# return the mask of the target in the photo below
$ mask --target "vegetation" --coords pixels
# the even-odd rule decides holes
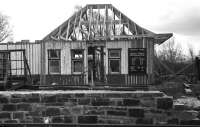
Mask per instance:
[[[9,24],[8,17],[0,13],[0,42],[2,42],[7,39],[10,38],[11,38],[12,32],[12,31]]]
[[[189,47],[188,56],[184,55],[184,53],[180,45],[176,45],[174,40],[173,38],[166,42],[161,46],[160,50],[156,52],[154,64],[155,66],[155,82],[157,85],[152,87],[152,89],[162,91],[166,93],[168,95],[174,96],[174,98],[177,98],[182,96],[185,95],[184,87],[183,83],[196,83],[196,77],[194,60],[195,58],[194,52],[192,47]]]

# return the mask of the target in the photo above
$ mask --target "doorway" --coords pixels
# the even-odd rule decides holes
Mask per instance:
[[[105,70],[104,65],[104,57],[105,53],[104,52],[104,47],[102,46],[97,47],[99,46],[91,46],[89,47],[88,48],[88,80],[89,84],[94,85],[92,86],[106,82],[105,81],[105,73],[104,75]]]

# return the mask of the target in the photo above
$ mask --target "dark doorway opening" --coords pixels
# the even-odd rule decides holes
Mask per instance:
[[[88,80],[89,84],[94,85],[101,83],[104,83],[105,81],[105,76],[104,71],[105,73],[104,62],[104,47],[102,46],[96,47],[98,46],[93,46],[95,47],[88,47]]]

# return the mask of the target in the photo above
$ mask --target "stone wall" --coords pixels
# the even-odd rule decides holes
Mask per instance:
[[[34,91],[24,92],[20,91],[10,92],[0,92],[0,122],[3,123],[54,123],[91,124],[157,124],[180,124],[184,120],[192,120],[191,116],[188,116],[186,118],[182,118],[184,113],[187,115],[189,114],[187,112],[183,112],[180,108],[174,109],[173,106],[173,102],[172,98],[164,96],[163,92],[153,91],[145,91],[147,92],[139,91],[132,92],[126,91],[86,91]]]

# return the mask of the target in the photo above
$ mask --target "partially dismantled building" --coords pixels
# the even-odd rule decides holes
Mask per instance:
[[[4,43],[0,44],[0,79],[5,81],[10,79],[22,76],[29,74],[34,83],[37,81],[42,85],[48,85],[77,86],[83,86],[96,87],[100,86],[121,87],[147,86],[153,83],[153,68],[154,46],[156,44],[160,44],[169,39],[172,35],[171,33],[163,34],[156,34],[138,25],[112,5],[110,4],[97,4],[93,5],[87,5],[76,12],[71,17],[41,40],[31,43],[25,40],[17,43]]]

